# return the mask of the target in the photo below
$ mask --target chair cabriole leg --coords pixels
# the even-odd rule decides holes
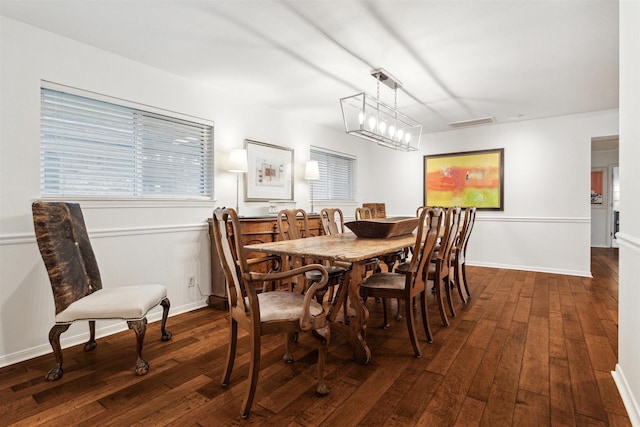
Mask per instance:
[[[466,272],[466,263],[463,263],[461,267],[462,275],[462,280],[468,297],[471,297],[470,291],[469,290],[467,277]]]
[[[452,277],[450,269],[448,269],[449,273],[445,278],[444,281],[446,295],[450,313],[451,313],[452,318],[456,316],[455,310],[453,304],[451,292],[453,284],[451,278],[452,280]]]
[[[166,329],[166,324],[170,307],[170,302],[166,296],[160,303],[163,309],[163,312],[161,324],[161,341],[169,341],[172,337],[172,333]]]
[[[444,308],[444,304],[442,300],[442,287],[446,284],[446,280],[442,279],[438,273],[434,280],[434,285],[436,294],[436,298],[439,310],[444,327],[449,327],[449,322]]]
[[[388,317],[388,298],[382,298],[381,300],[383,308],[383,323],[381,326],[382,329],[388,329],[390,325],[389,326]]]
[[[426,291],[421,293],[421,299],[422,307],[421,311],[423,324],[428,343],[433,343],[433,339],[432,335],[428,321],[427,300],[427,296]]]
[[[89,323],[90,339],[85,343],[84,347],[84,351],[88,352],[93,350],[97,347],[97,343],[95,339],[95,320],[91,320],[87,323]]]
[[[283,357],[283,360],[287,363],[293,363],[294,359],[290,349],[290,342],[295,342],[296,337],[295,333],[284,332],[284,341],[285,353]]]
[[[409,303],[405,304],[405,314],[409,336],[413,347],[416,359],[421,357],[421,352],[418,343],[413,311],[413,305]]]
[[[249,386],[241,408],[241,414],[242,418],[248,418],[257,386],[260,367],[261,339],[259,333],[252,332],[251,343],[251,355],[249,371]]]
[[[137,355],[138,359],[136,364],[135,371],[137,375],[146,375],[149,369],[149,365],[147,361],[142,358],[142,351],[146,329],[147,321],[146,317],[139,320],[131,321],[127,321],[128,327],[134,331],[136,335],[137,343]]]
[[[456,261],[454,268],[454,281],[456,285],[459,295],[463,303],[466,304],[467,300],[465,293],[463,289],[464,285],[464,280],[462,272],[462,263]]]
[[[222,382],[222,386],[225,387],[229,384],[231,373],[233,369],[235,358],[237,344],[238,324],[235,319],[231,318],[230,321],[230,328],[229,343],[227,361],[223,376]]]
[[[317,329],[312,330],[312,335],[319,340],[318,365],[318,384],[316,389],[316,393],[321,396],[325,396],[329,394],[330,390],[326,384],[324,379],[325,373],[324,373],[330,338],[330,329],[328,325],[327,326]]]
[[[56,360],[56,366],[55,366],[49,370],[45,377],[46,381],[53,381],[57,380],[62,377],[63,373],[62,365],[63,361],[63,357],[62,350],[60,344],[60,335],[64,332],[69,328],[70,324],[55,324],[51,329],[49,333],[49,340],[53,350]]]

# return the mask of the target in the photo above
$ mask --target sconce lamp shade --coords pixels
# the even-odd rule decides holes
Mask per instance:
[[[246,149],[236,148],[230,150],[229,159],[229,172],[241,172],[243,173],[248,171],[248,166],[247,153]]]
[[[309,160],[311,161],[307,161],[305,169],[305,174],[304,178],[308,180],[315,180],[320,178],[319,167],[318,163],[317,161]]]

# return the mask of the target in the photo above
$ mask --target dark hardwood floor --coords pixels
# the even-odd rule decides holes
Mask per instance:
[[[229,388],[219,386],[227,348],[227,313],[207,308],[169,318],[169,329],[174,333],[172,342],[160,342],[159,322],[148,325],[144,354],[152,367],[145,377],[134,376],[135,338],[131,330],[98,340],[98,349],[86,354],[79,345],[65,350],[65,377],[54,383],[45,382],[44,373],[55,363],[52,354],[0,369],[0,425],[173,425],[180,426],[203,425],[351,426],[355,425],[424,426],[533,426],[556,425],[629,426],[630,422],[611,375],[617,361],[617,250],[594,249],[592,253],[593,279],[542,273],[473,267],[468,269],[473,297],[465,307],[456,299],[457,314],[448,329],[441,326],[435,304],[430,307],[430,320],[435,335],[433,344],[422,343],[423,358],[414,359],[404,320],[394,321],[387,331],[377,327],[382,321],[381,305],[372,300],[368,304],[371,310],[367,339],[374,355],[367,367],[352,363],[350,347],[344,337],[334,332],[328,360],[327,381],[332,390],[328,397],[315,397],[316,352],[311,348],[311,339],[303,338],[294,346],[296,363],[283,364],[281,336],[264,339],[260,380],[251,415],[247,420],[240,419],[239,410],[246,386],[249,348],[246,333],[240,341],[239,352]]]

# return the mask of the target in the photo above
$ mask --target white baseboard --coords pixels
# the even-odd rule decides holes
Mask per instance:
[[[53,353],[51,346],[47,343],[34,347],[0,357],[0,368],[47,354]],[[125,321],[100,328],[98,322],[96,325],[96,338],[100,338],[127,330],[127,325]],[[88,327],[86,332],[70,336],[61,338],[61,348],[66,348],[85,343],[89,338]],[[206,300],[202,300],[177,307],[171,307],[170,312],[170,317],[208,306]],[[148,323],[160,321],[162,317],[162,311],[150,313],[147,317]],[[170,321],[167,328],[170,332]]]
[[[616,370],[611,372],[626,409],[631,422],[632,426],[640,426],[640,408],[634,397],[632,392],[629,387],[620,365],[616,363]]]
[[[502,269],[527,271],[566,275],[585,277],[591,278],[592,276],[591,271],[571,270],[561,269],[543,268],[534,266],[522,265],[514,265],[495,263],[480,263],[469,261],[467,261],[467,265],[473,266],[493,268]]]

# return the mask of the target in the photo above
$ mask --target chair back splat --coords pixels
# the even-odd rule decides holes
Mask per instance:
[[[161,330],[161,340],[168,341],[173,335],[165,329],[170,306],[166,287],[157,284],[103,288],[98,265],[89,239],[80,205],[73,203],[36,201],[32,205],[34,227],[37,243],[49,276],[55,307],[55,323],[49,333],[49,338],[57,363],[45,376],[46,380],[53,381],[63,377],[63,356],[59,337],[77,320],[84,320],[89,322],[90,339],[84,346],[85,351],[90,351],[96,348],[95,331],[95,320],[111,319],[124,320],[137,336],[137,350],[138,358],[135,369],[136,374],[145,375],[149,369],[149,364],[141,356],[147,322],[146,315],[149,310],[158,305],[163,307]]]
[[[330,391],[324,381],[324,369],[330,337],[330,331],[326,318],[324,307],[313,299],[315,294],[326,288],[328,277],[326,268],[319,264],[306,265],[282,271],[263,273],[251,271],[249,267],[262,262],[272,262],[278,258],[274,256],[262,257],[249,261],[244,246],[237,213],[232,209],[216,209],[213,213],[213,224],[214,238],[227,283],[230,325],[230,333],[228,357],[221,384],[226,387],[231,378],[238,341],[238,326],[249,332],[250,350],[249,376],[248,387],[241,409],[241,414],[244,419],[249,415],[257,386],[260,367],[261,335],[280,333],[284,336],[285,350],[284,361],[293,362],[293,356],[289,348],[292,334],[304,331],[312,331],[318,345],[318,379],[316,391],[319,395],[326,395]],[[279,290],[258,292],[266,282],[285,281],[311,272],[316,273],[317,280],[295,292]]]
[[[277,223],[281,239],[284,240],[293,240],[310,236],[309,235],[309,225],[307,213],[302,209],[287,209],[279,211],[277,218]]]
[[[474,225],[477,208],[475,207],[469,207],[465,209],[464,218],[458,240],[453,248],[452,263],[454,270],[454,280],[457,286],[459,294],[463,302],[466,303],[468,297],[471,297],[466,274],[466,252],[470,235]]]
[[[435,258],[435,271],[430,271],[430,280],[433,280],[439,305],[441,317],[444,325],[449,327],[449,322],[442,303],[441,292],[444,287],[450,312],[452,316],[456,316],[451,296],[451,285],[452,279],[451,275],[452,263],[452,254],[459,232],[461,213],[461,207],[448,207],[445,220],[445,230],[441,242],[440,247]]]
[[[355,209],[355,219],[358,220],[370,219],[374,217],[372,212],[370,208],[366,207],[359,207]]]
[[[344,217],[342,211],[338,208],[325,208],[320,212],[323,231],[325,235],[333,235],[335,234],[344,233]]]

